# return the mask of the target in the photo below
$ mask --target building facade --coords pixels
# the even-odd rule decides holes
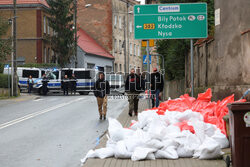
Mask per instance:
[[[48,38],[53,32],[48,23],[48,15],[46,12],[48,5],[45,0],[27,1],[23,0],[19,0],[17,3],[17,20],[16,18],[17,24],[17,64],[32,63],[50,63],[54,55],[52,51],[50,42]],[[0,1],[0,16],[8,20],[13,18],[13,0],[6,0],[4,1]],[[8,32],[4,38],[8,38],[12,36],[12,28],[10,27]],[[7,57],[7,61],[11,61],[11,56]]]
[[[78,2],[78,16],[77,21],[81,28],[82,28],[92,37],[105,49],[114,56],[115,60],[114,61],[113,70],[116,72],[129,72],[129,68],[142,67],[141,49],[141,45],[139,40],[134,40],[133,15],[133,6],[140,3],[134,0],[101,0],[103,1],[95,0],[83,0]],[[90,6],[87,9],[86,6]]]
[[[79,28],[77,33],[78,39],[77,58],[78,64],[77,62],[77,67],[79,68],[98,69],[102,69],[106,72],[110,72],[114,69],[113,68],[114,57],[109,53],[101,46],[90,36],[86,33],[83,29]],[[72,57],[71,64],[67,65],[70,67],[74,67],[75,61]]]

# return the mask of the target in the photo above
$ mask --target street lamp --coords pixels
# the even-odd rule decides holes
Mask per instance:
[[[74,43],[75,51],[75,67],[76,69],[78,65],[77,58],[77,48],[78,44],[77,33],[77,4],[78,0],[74,0],[74,27],[73,25],[75,42],[74,40],[75,44]],[[86,3],[85,8],[87,8],[91,6],[93,5],[91,4],[87,4]]]

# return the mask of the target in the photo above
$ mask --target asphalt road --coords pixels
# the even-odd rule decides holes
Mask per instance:
[[[88,150],[94,148],[98,142],[98,138],[104,134],[108,127],[108,121],[100,121],[95,97],[91,96],[72,96],[52,95],[30,100],[23,101],[21,100],[0,105],[0,167],[80,167],[80,159],[84,157]],[[108,112],[107,117],[117,118],[127,104],[127,100],[123,99],[112,99],[108,101]]]

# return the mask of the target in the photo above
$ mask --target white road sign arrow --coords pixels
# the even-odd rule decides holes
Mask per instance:
[[[140,7],[138,7],[137,10],[138,13],[140,13]]]
[[[142,26],[138,25],[137,24],[136,28],[142,28]]]

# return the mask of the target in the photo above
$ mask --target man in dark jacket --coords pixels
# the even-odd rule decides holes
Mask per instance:
[[[97,100],[99,113],[100,117],[99,119],[101,120],[103,117],[104,121],[106,119],[107,107],[107,94],[110,94],[110,86],[108,81],[106,80],[105,79],[104,73],[100,72],[102,73],[99,73],[99,79],[95,82],[94,87],[94,95],[96,96]]]
[[[159,105],[159,94],[163,91],[164,85],[164,79],[162,75],[157,71],[157,68],[153,68],[153,73],[151,75],[151,87],[152,103],[152,107],[158,107]]]
[[[135,116],[139,115],[138,114],[138,101],[139,103],[138,95],[140,94],[141,88],[140,78],[136,73],[135,75],[135,70],[133,67],[130,71],[130,73],[127,77],[125,85],[125,91],[127,92],[129,104],[129,116],[132,116],[134,110]]]
[[[49,81],[45,74],[43,74],[42,81],[42,94],[45,95],[47,94],[48,90],[48,83]]]
[[[76,79],[75,74],[72,74],[72,76],[70,80],[71,94],[71,96],[74,91],[74,96],[76,94],[76,90],[77,78]]]
[[[68,95],[68,90],[70,82],[70,81],[67,75],[65,75],[62,81],[63,89],[63,93],[64,95]]]

